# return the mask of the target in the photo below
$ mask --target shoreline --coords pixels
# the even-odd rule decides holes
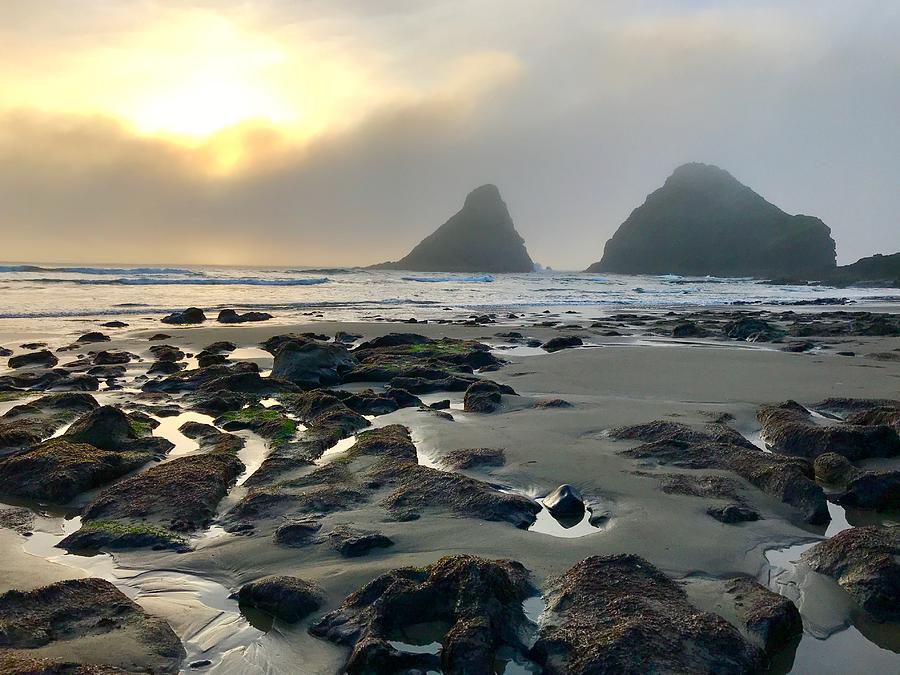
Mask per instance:
[[[604,526],[582,537],[559,537],[429,509],[412,525],[388,519],[376,500],[326,514],[321,520],[325,529],[346,525],[381,532],[395,544],[359,558],[344,559],[326,547],[286,548],[273,545],[270,534],[281,517],[262,518],[253,537],[230,534],[192,540],[194,550],[184,553],[139,551],[112,553],[124,565],[151,570],[182,570],[220,584],[230,591],[268,574],[294,574],[317,584],[328,598],[318,617],[373,578],[399,567],[429,565],[445,555],[461,553],[518,560],[529,570],[537,588],[586,557],[600,554],[637,553],[680,582],[741,576],[758,578],[767,567],[766,552],[821,538],[826,528],[802,523],[792,508],[740,481],[740,495],[763,514],[759,521],[728,526],[705,515],[712,498],[663,492],[659,476],[686,470],[647,466],[621,454],[637,443],[611,439],[608,430],[662,419],[700,428],[727,413],[730,426],[746,438],[759,433],[758,407],[792,398],[808,408],[829,397],[895,398],[900,387],[900,360],[867,359],[866,353],[900,353],[900,337],[846,335],[810,338],[821,348],[804,354],[781,351],[784,342],[750,343],[715,337],[681,339],[646,333],[657,328],[610,318],[616,314],[641,314],[673,323],[688,316],[699,321],[724,313],[753,312],[758,308],[682,309],[678,317],[666,316],[670,310],[640,308],[558,315],[561,322],[619,321],[621,336],[602,336],[603,328],[533,325],[548,316],[542,308],[527,316],[473,326],[433,323],[309,321],[301,323],[266,322],[241,325],[166,326],[155,318],[120,329],[103,329],[113,339],[69,353],[61,362],[90,350],[126,350],[144,360],[129,363],[127,378],[144,371],[151,359],[148,338],[159,331],[172,337],[164,342],[194,354],[213,341],[233,341],[239,350],[253,348],[272,335],[311,331],[331,336],[340,331],[362,336],[357,341],[399,332],[483,341],[508,363],[481,376],[514,388],[519,396],[505,396],[502,410],[492,414],[462,413],[462,391],[434,397],[450,399],[453,422],[412,407],[372,418],[376,428],[398,423],[409,428],[419,453],[440,464],[453,449],[504,448],[504,466],[476,468],[463,473],[537,499],[560,484],[571,483],[590,500],[597,513],[609,513]],[[347,651],[306,634],[308,619],[289,627],[276,621],[277,633],[251,641],[250,663],[269,665],[275,672],[291,672],[287,662],[301,653],[310,672],[336,672]],[[195,618],[208,612],[164,584],[155,592],[138,592],[138,603],[168,619],[184,640],[195,625],[177,614],[190,605]],[[497,335],[512,330],[542,342],[561,335],[583,335],[590,345],[551,353],[515,354],[516,345]],[[21,334],[0,320],[0,346],[43,337],[54,350],[100,322],[76,321],[58,336],[42,333],[40,324]],[[0,591],[23,585],[31,572],[30,555],[17,553],[0,566]],[[96,397],[104,403],[126,405],[136,397],[138,382],[121,390],[100,390]],[[69,572],[44,562],[33,565],[35,586]],[[812,604],[805,611],[828,615],[834,625],[844,625],[846,609]],[[533,404],[551,398],[564,398],[573,407],[540,409]],[[354,393],[374,385],[363,381],[338,386]],[[813,655],[827,660],[829,637]],[[2,529],[3,542],[27,541]],[[853,348],[855,357],[839,357],[835,353]],[[224,673],[241,660],[218,664]],[[830,308],[814,307],[809,313],[821,314]],[[704,472],[734,478],[729,471]],[[227,634],[220,643],[235,648]],[[882,311],[894,315],[896,307],[885,306]]]

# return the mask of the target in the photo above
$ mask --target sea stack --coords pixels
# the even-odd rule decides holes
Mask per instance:
[[[801,215],[789,215],[738,181],[728,172],[715,166],[690,162],[677,168],[661,187],[649,195],[643,205],[635,209],[607,243],[602,259],[588,268],[588,272],[639,274],[663,274],[766,277],[783,276],[812,278],[828,276],[836,267],[835,244],[829,227],[816,217]]]
[[[489,184],[477,188],[468,194],[462,209],[434,232],[419,243],[407,256],[396,262],[388,262],[373,266],[377,269],[389,269],[431,272],[453,272],[522,273],[534,271],[534,264],[527,251],[522,238],[516,230],[507,208],[496,186]]]

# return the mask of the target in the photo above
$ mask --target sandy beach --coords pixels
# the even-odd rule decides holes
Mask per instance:
[[[657,312],[618,318],[587,312],[566,314],[541,312],[478,325],[423,323],[314,321],[298,324],[166,326],[157,322],[112,329],[92,325],[112,338],[99,345],[85,344],[59,360],[101,350],[135,354],[115,386],[89,393],[102,405],[152,412],[151,407],[177,406],[176,420],[192,406],[190,393],[148,393],[142,375],[155,358],[150,347],[166,343],[185,353],[188,362],[212,342],[232,342],[228,364],[245,359],[258,365],[265,381],[274,360],[259,345],[277,334],[353,335],[353,345],[395,333],[479,341],[504,363],[474,375],[512,388],[493,413],[465,412],[463,390],[418,394],[425,405],[449,398],[448,410],[410,406],[365,418],[374,429],[400,425],[408,429],[420,465],[465,475],[501,493],[539,500],[564,483],[582,495],[587,515],[569,529],[544,509],[528,529],[426,499],[408,519],[386,507],[384,491],[365,482],[372,464],[365,456],[340,463],[360,496],[319,509],[298,503],[253,513],[251,529],[227,531],[237,520],[227,512],[256,490],[275,489],[249,475],[233,480],[211,523],[186,535],[188,544],[178,551],[114,546],[90,558],[52,546],[79,528],[36,500],[5,498],[7,506],[25,505],[39,515],[17,531],[0,528],[0,590],[29,590],[63,579],[86,576],[106,577],[152,615],[166,619],[183,643],[187,654],[178,668],[218,672],[338,673],[344,670],[351,647],[310,635],[309,628],[368,582],[399,567],[428,567],[443,557],[465,554],[518,561],[528,570],[536,597],[551,580],[586,558],[619,554],[639,555],[684,587],[697,610],[717,612],[743,629],[723,606],[717,583],[737,577],[754,579],[796,601],[804,620],[804,634],[767,659],[773,672],[843,672],[861,657],[882,673],[900,669],[900,634],[895,625],[878,623],[859,610],[834,581],[822,575],[777,567],[771,552],[817,542],[848,526],[896,523],[894,513],[829,506],[831,522],[809,523],[798,508],[727,468],[684,468],[625,454],[645,441],[618,437],[616,430],[659,420],[700,430],[722,423],[764,453],[760,407],[792,400],[813,412],[826,399],[896,399],[900,386],[900,337],[845,334],[803,338],[815,344],[799,354],[782,350],[791,340],[748,342],[710,333],[707,337],[674,338],[670,327],[688,316]],[[300,577],[321,591],[320,607],[295,623],[242,616],[230,595],[268,574]],[[392,544],[349,557],[326,543],[286,546],[272,539],[280,525],[298,518],[314,518],[320,536],[346,528],[386,536]],[[0,345],[13,347],[25,341],[46,341],[52,351],[72,342],[86,325],[78,324],[68,336],[0,328]],[[473,448],[503,449],[503,462],[455,469],[447,461],[454,451]],[[74,651],[87,663],[134,664],[129,647]],[[736,501],[757,514],[754,521],[727,524],[708,515],[709,508]],[[244,466],[260,447],[255,466],[269,458],[273,441],[242,429]],[[551,353],[528,345],[574,334],[583,345]],[[327,463],[294,466],[278,480],[299,484]],[[533,662],[514,658],[497,662],[497,672],[541,672]],[[0,414],[40,395],[41,391],[3,393]],[[70,518],[103,491],[107,484],[77,496],[66,504]],[[176,430],[171,455],[199,453],[198,445]],[[352,381],[323,388],[355,392],[384,387],[385,382]],[[857,468],[898,469],[897,457],[858,459]],[[282,405],[278,391],[246,396],[277,411]],[[59,658],[65,650],[50,645],[33,651],[35,657]],[[787,591],[774,579],[781,573],[799,576]],[[716,322],[715,309],[689,319]],[[722,485],[697,484],[697,477],[720,478]],[[308,433],[298,424],[289,443]],[[317,487],[338,492],[337,483],[322,482]],[[144,465],[117,481],[148,470]],[[160,331],[170,337],[150,341]]]

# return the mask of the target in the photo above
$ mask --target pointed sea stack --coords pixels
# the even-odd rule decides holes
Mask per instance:
[[[590,266],[586,271],[631,274],[663,274],[768,277],[788,275],[823,278],[835,269],[835,242],[831,237],[830,228],[817,218],[804,215],[789,215],[738,181],[726,171],[711,165],[691,163],[678,167],[662,187],[650,194],[643,205],[635,209],[607,243],[601,261]]]
[[[372,268],[433,272],[452,272],[523,273],[533,271],[534,265],[524,245],[524,241],[515,228],[507,208],[496,186],[488,184],[473,190],[466,198],[463,208],[440,227],[416,246],[407,256],[398,261],[379,264]]]

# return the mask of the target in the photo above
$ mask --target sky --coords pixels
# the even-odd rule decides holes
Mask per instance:
[[[816,215],[832,228],[841,264],[877,252],[900,252],[900,3],[870,0],[721,1],[489,0],[192,0],[0,0],[0,261],[298,265],[360,265],[398,258],[460,208],[467,192],[484,183],[497,184],[534,261],[559,269],[580,269],[601,258],[604,243],[626,216],[682,162],[700,161],[719,165],[787,212]]]

